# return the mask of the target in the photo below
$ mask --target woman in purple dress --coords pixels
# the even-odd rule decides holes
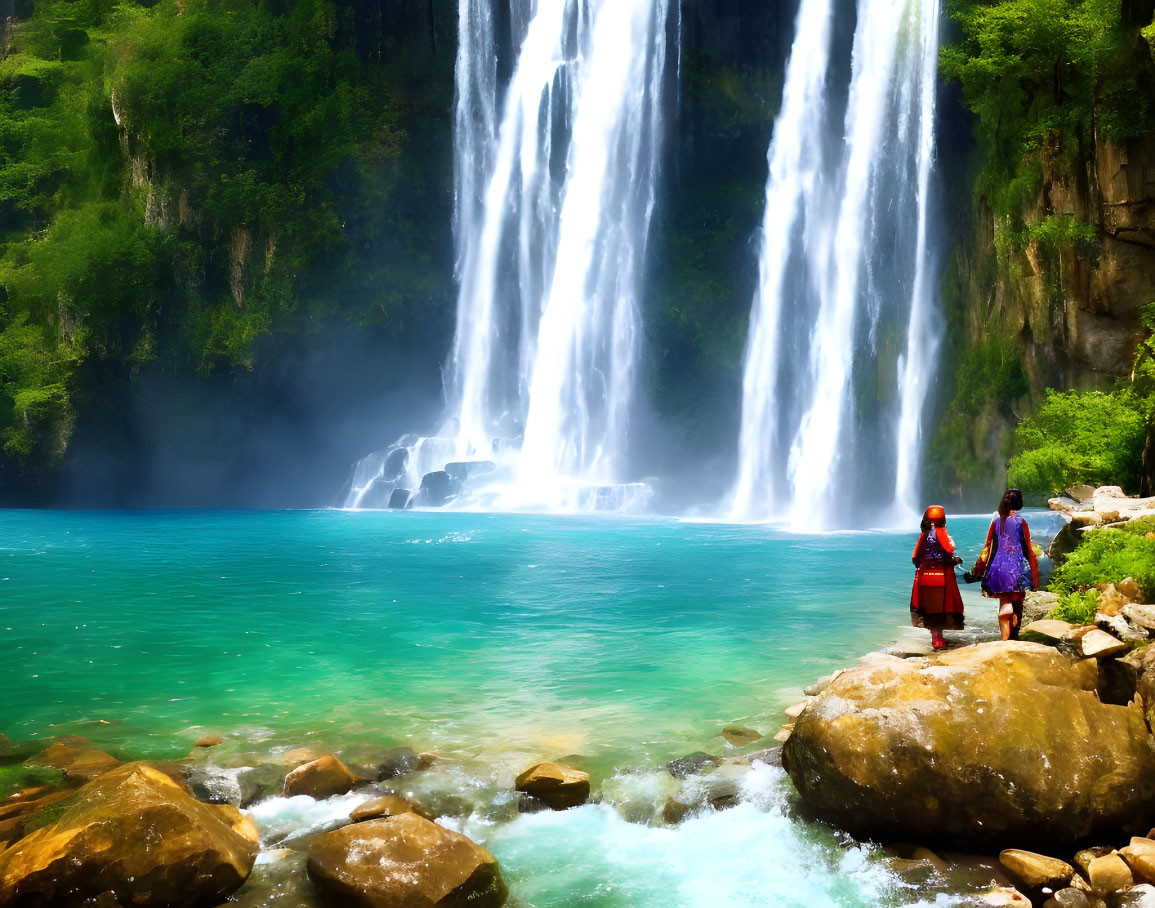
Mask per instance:
[[[971,571],[963,576],[967,582],[982,581],[983,596],[999,599],[999,620],[1002,640],[1017,639],[1026,590],[1038,590],[1038,566],[1031,542],[1029,527],[1019,514],[1023,504],[1021,492],[1013,488],[1007,490],[999,504],[998,515],[992,522],[983,550]]]

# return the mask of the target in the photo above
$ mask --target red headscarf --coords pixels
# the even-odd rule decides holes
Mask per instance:
[[[924,514],[924,519],[930,522],[935,528],[935,532],[938,540],[943,549],[949,554],[954,552],[955,546],[946,530],[946,516],[945,509],[940,506],[934,505],[928,507]]]

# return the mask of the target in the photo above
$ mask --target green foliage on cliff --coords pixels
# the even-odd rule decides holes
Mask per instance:
[[[948,0],[948,12],[959,28],[959,41],[943,48],[941,61],[944,77],[960,82],[967,105],[977,115],[976,135],[983,163],[976,189],[999,217],[1008,217],[1017,231],[1025,202],[1033,197],[1041,178],[1037,154],[1045,150],[1074,158],[1091,146],[1099,133],[1114,141],[1148,134],[1155,126],[1155,109],[1145,68],[1136,67],[1138,27],[1126,21],[1121,0]]]
[[[1049,389],[1044,404],[1034,416],[1022,421],[1016,431],[1016,452],[1008,470],[1008,484],[1021,488],[1026,496],[1037,503],[1076,483],[1086,483],[1093,486],[1116,484],[1131,492],[1138,491],[1149,404],[1127,388],[1110,393],[1069,391],[1062,394]]]
[[[1098,584],[1117,583],[1129,577],[1135,579],[1143,591],[1145,601],[1150,601],[1155,595],[1155,539],[1148,539],[1146,534],[1155,531],[1155,518],[1144,518],[1119,528],[1107,528],[1086,532],[1078,546],[1052,576],[1050,588],[1065,595],[1088,590]]]
[[[439,250],[448,249],[448,111],[452,96],[452,66],[437,61],[427,47],[393,39],[367,8],[324,0],[162,0],[146,3],[109,0],[35,0],[30,17],[17,22],[0,68],[0,461],[19,470],[43,470],[64,452],[79,397],[99,390],[78,385],[82,364],[100,362],[99,375],[128,375],[151,363],[168,370],[216,371],[252,367],[258,343],[277,333],[306,332],[327,317],[403,331],[449,280]]]

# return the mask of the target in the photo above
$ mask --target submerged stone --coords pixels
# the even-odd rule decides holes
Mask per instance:
[[[750,728],[743,726],[731,725],[722,730],[721,735],[727,742],[733,746],[744,746],[755,742],[759,740],[763,737],[762,733]]]
[[[717,767],[723,762],[722,758],[702,752],[695,753],[676,759],[667,764],[665,768],[675,778],[683,779],[690,775],[698,773],[707,768]]]

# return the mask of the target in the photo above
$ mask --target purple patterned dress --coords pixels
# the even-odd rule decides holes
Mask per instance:
[[[1013,514],[1006,518],[996,518],[991,526],[997,545],[982,584],[984,592],[993,596],[1021,593],[1032,588],[1032,569],[1028,559],[1029,543],[1024,532],[1022,518]]]

